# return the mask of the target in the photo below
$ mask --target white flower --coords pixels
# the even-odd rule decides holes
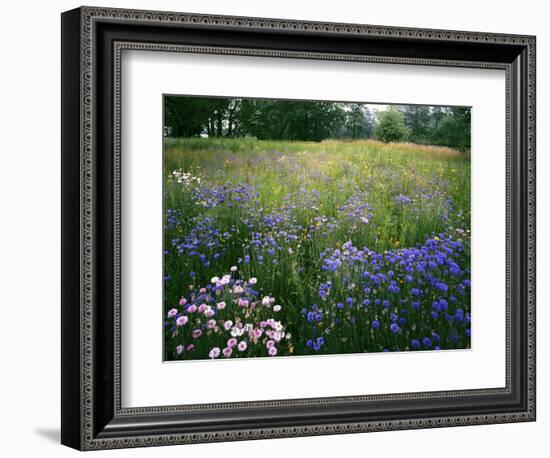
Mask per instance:
[[[237,266],[232,266],[230,269],[231,272],[233,272],[237,271]]]
[[[213,347],[209,353],[209,357],[212,359],[213,359],[217,358],[220,354],[220,348],[216,347]]]
[[[279,305],[276,305],[274,307],[273,305],[273,310],[274,312],[278,312],[283,308]]]
[[[266,306],[270,304],[270,297],[268,296],[264,296],[262,300],[262,305]]]
[[[219,280],[219,278],[215,276],[211,278],[211,283],[214,284],[218,282]]]
[[[249,279],[249,283],[252,285],[255,285],[257,283],[257,279],[254,277],[253,277]]]
[[[243,335],[244,331],[245,330],[234,327],[231,331],[231,335],[234,337],[238,337],[242,335]]]

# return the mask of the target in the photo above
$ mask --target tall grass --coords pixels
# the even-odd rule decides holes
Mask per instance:
[[[166,321],[165,358],[172,359],[216,358],[214,348],[231,349],[230,356],[264,356],[275,351],[267,347],[269,340],[279,355],[469,347],[469,281],[470,157],[448,148],[403,143],[387,144],[371,140],[306,142],[260,141],[253,139],[192,139],[165,139],[164,177],[165,185],[165,313],[170,315]],[[189,306],[205,304],[207,312],[189,312]],[[240,351],[226,337],[242,341],[247,349]],[[274,340],[265,333],[269,331],[278,333]],[[226,308],[216,307],[223,297]],[[219,284],[223,275],[227,275],[225,284]],[[263,334],[255,341],[255,332]],[[224,329],[228,321],[234,326]]]

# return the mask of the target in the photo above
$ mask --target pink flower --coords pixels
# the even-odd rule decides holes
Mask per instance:
[[[197,306],[193,304],[189,306],[187,310],[189,314],[190,313],[193,313],[197,311]]]
[[[224,357],[227,358],[229,358],[231,355],[233,350],[231,349],[233,348],[225,347],[222,352]]]
[[[209,357],[212,359],[219,357],[220,353],[220,348],[216,347],[215,347],[211,349],[209,353]]]
[[[178,310],[174,308],[173,308],[169,310],[167,316],[171,318],[172,317],[176,316],[178,312]]]
[[[261,323],[260,321],[260,326],[261,328],[265,328],[267,325],[268,324],[264,321],[262,321]]]
[[[275,344],[276,343],[272,340],[268,340],[266,344],[267,349],[268,348],[272,348]]]
[[[205,316],[209,318],[210,318],[215,315],[215,311],[210,307],[207,307],[207,308],[204,313]]]
[[[179,345],[176,347],[176,351],[177,355],[179,355],[183,352],[184,348],[184,346],[183,345]]]
[[[249,279],[249,284],[254,285],[257,283],[257,279],[254,277],[253,277]]]
[[[195,339],[199,338],[202,334],[202,331],[199,329],[194,329],[192,333],[192,337]]]
[[[242,294],[244,291],[244,289],[240,286],[239,285],[237,286],[233,289],[234,294]]]
[[[194,349],[194,344],[190,344],[189,345],[188,344],[186,348],[189,352],[190,351]]]
[[[236,338],[232,338],[227,341],[227,347],[232,348],[236,346],[237,344],[237,340]]]
[[[219,302],[217,305],[218,310],[222,310],[226,307],[226,303],[222,301],[223,302]]]
[[[262,305],[266,306],[270,304],[270,302],[271,298],[268,296],[264,296],[262,300]]]
[[[188,321],[188,317],[184,315],[182,315],[176,319],[176,325],[179,326],[184,326]]]
[[[244,299],[240,298],[238,301],[238,305],[241,307],[248,307],[249,303],[250,302],[246,299]]]
[[[240,341],[237,347],[240,352],[242,352],[246,350],[247,349],[247,345],[246,341]]]
[[[273,310],[274,312],[278,312],[283,308],[279,305],[276,305],[274,307],[273,305]]]
[[[202,294],[206,293],[206,288],[201,288],[199,291],[200,294]]]
[[[268,354],[271,356],[275,356],[277,353],[277,348],[274,346],[270,346],[268,350]]]
[[[183,296],[179,301],[179,305],[182,306],[184,306],[187,302],[187,301]]]
[[[215,328],[216,324],[216,320],[215,320],[212,319],[207,322],[207,326],[210,330],[211,329]]]
[[[224,329],[227,330],[231,329],[233,325],[233,322],[230,320],[226,320],[228,321],[225,321],[224,325]]]
[[[198,312],[201,313],[202,313],[206,310],[207,306],[204,302],[203,304],[200,304],[198,308]]]

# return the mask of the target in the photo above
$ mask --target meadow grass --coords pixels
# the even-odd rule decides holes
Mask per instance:
[[[261,141],[250,139],[166,139],[164,156],[165,262],[165,359],[180,359],[288,355],[468,348],[470,340],[470,234],[470,161],[467,155],[448,148],[406,143],[384,143],[370,140],[309,142]]]

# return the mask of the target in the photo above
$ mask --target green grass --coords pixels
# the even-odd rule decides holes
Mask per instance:
[[[377,340],[371,329],[371,322],[385,312],[358,306],[352,313],[336,307],[337,302],[351,295],[355,304],[365,299],[365,294],[359,286],[350,287],[353,278],[362,282],[358,268],[351,265],[331,274],[323,270],[323,254],[340,248],[347,242],[360,249],[364,247],[377,253],[396,252],[404,248],[421,246],[435,234],[444,234],[464,242],[465,249],[460,259],[462,269],[469,269],[470,189],[470,161],[468,156],[451,149],[410,144],[386,144],[374,141],[344,141],[302,142],[258,141],[254,139],[165,139],[164,175],[165,187],[164,207],[174,218],[165,228],[165,274],[170,276],[165,287],[165,312],[177,305],[179,299],[193,294],[198,288],[209,284],[211,277],[227,274],[232,265],[238,266],[238,279],[257,278],[261,295],[273,296],[283,309],[278,316],[293,337],[279,347],[279,354],[310,354],[306,338],[311,332],[302,312],[316,304],[323,306],[323,325],[314,334],[326,337],[327,343],[318,352],[343,353],[389,349],[410,349],[411,333],[387,334]],[[174,330],[168,326],[165,357],[169,359],[205,357],[214,344],[224,345],[222,333],[213,331],[193,340],[194,350],[175,356],[175,345],[188,345],[191,341],[186,326]],[[449,332],[444,321],[439,328],[428,322],[433,297],[426,294],[416,320],[423,320],[423,328]],[[213,205],[196,190],[225,186],[225,201]],[[257,193],[245,202],[230,200],[239,194],[229,190],[238,185]],[[175,248],[191,233],[195,234],[199,249],[179,251]],[[319,285],[328,280],[333,284],[330,300],[319,299]],[[195,178],[185,185],[174,179],[174,170],[189,174]],[[348,321],[353,324],[339,330],[338,343],[328,343],[337,333],[334,329],[334,321],[341,323]],[[278,249],[272,255],[265,240],[270,237],[275,240]],[[470,344],[462,335],[453,345],[464,348]],[[266,223],[266,216],[276,216],[282,219],[273,226]],[[469,312],[469,296],[461,298],[461,308]],[[228,319],[230,313],[227,309],[216,314],[218,320]],[[254,353],[249,345],[246,356],[265,355],[265,350]],[[410,304],[412,297],[403,292],[400,300]],[[253,245],[254,234],[260,234],[261,245]],[[206,263],[195,252],[204,255]]]

